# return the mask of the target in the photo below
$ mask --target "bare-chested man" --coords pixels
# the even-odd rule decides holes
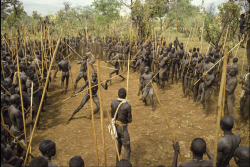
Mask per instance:
[[[230,68],[229,72],[229,76],[227,76],[226,86],[225,91],[225,105],[228,110],[229,114],[229,116],[231,116],[237,124],[239,126],[241,126],[240,122],[238,118],[234,113],[233,111],[233,107],[235,100],[235,94],[234,92],[236,88],[237,84],[237,79],[236,75],[238,72],[239,71],[235,68]]]
[[[85,56],[82,57],[84,58],[80,61],[76,63],[79,64],[81,64],[79,73],[76,79],[74,86],[74,94],[77,86],[78,81],[82,78],[84,78],[84,79],[86,83],[87,77],[87,72],[86,74],[87,68],[87,57]]]
[[[68,85],[69,75],[69,70],[71,67],[70,65],[69,67],[69,62],[66,60],[61,60],[58,64],[59,70],[62,71],[61,85],[63,90],[61,93],[65,92],[64,93],[66,94]],[[66,87],[64,91],[64,81],[66,78]]]
[[[111,79],[113,73],[114,75],[114,72],[117,76],[118,74],[120,78],[121,76],[122,80],[126,79],[120,74],[119,73],[120,65],[119,60],[122,59],[122,55],[119,55],[119,56],[114,59],[114,60],[108,62],[111,64],[111,65],[115,67],[116,68],[109,73],[110,83],[111,85]]]
[[[147,105],[147,101],[146,99],[149,93],[150,98],[151,108],[152,112],[153,110],[153,104],[154,106],[153,96],[154,92],[150,82],[152,78],[153,79],[156,83],[156,78],[153,78],[154,77],[154,73],[152,72],[150,72],[150,67],[146,66],[145,68],[145,72],[141,77],[141,86],[145,87],[146,85],[148,86],[144,89],[142,97],[142,101],[146,104],[144,105]]]
[[[8,110],[12,124],[10,130],[15,137],[19,137],[22,133],[24,126],[23,120],[23,116],[21,112],[19,111],[18,106],[19,106],[21,102],[20,100],[20,96],[18,94],[14,94],[10,96],[10,100],[12,104],[11,105]],[[29,126],[29,125],[33,124],[33,120],[29,120],[25,125],[25,126]],[[18,148],[18,153],[21,154],[22,150],[21,148],[22,147]],[[30,109],[28,109],[27,112],[23,113],[25,114],[25,117],[30,111]],[[25,144],[24,140],[19,141],[25,146]],[[18,145],[19,147],[19,144]]]
[[[213,162],[210,158],[210,160],[204,160],[202,155],[206,153],[206,142],[201,138],[197,138],[192,141],[190,149],[192,151],[193,155],[193,160],[189,162],[184,162],[179,165],[179,167],[211,167],[213,166]],[[178,155],[180,148],[179,149],[179,144],[177,141],[176,144],[173,142],[173,146],[175,153],[174,152],[174,157],[172,165],[172,167],[177,167],[177,163]]]
[[[111,104],[111,116],[114,120],[117,133],[118,148],[119,156],[121,152],[121,148],[123,145],[125,149],[125,153],[124,158],[129,161],[130,161],[130,155],[131,151],[130,144],[130,139],[129,134],[127,128],[127,124],[132,122],[131,106],[129,105],[125,99],[127,95],[126,93],[126,89],[122,88],[120,88],[118,92],[118,96],[119,96],[118,100],[113,100]],[[118,162],[118,156],[116,156],[116,162]]]
[[[237,148],[234,154],[234,159],[236,164],[240,167],[249,167],[250,165],[250,148],[245,146],[241,146]]]
[[[94,114],[96,114],[100,109],[99,99],[97,95],[98,88],[98,84],[97,73],[93,72],[92,75],[92,79],[90,80],[91,84],[92,98],[97,107],[97,108],[94,109]],[[88,90],[86,94],[82,100],[80,106],[77,107],[71,116],[68,121],[70,121],[77,112],[80,111],[81,107],[82,109],[83,107],[90,98],[89,89]],[[79,89],[77,93],[72,95],[71,97],[73,97],[80,92],[84,90],[84,88],[88,86],[88,79],[83,86]],[[102,82],[101,85],[106,91],[108,88],[107,82],[110,80],[106,80],[104,85]],[[92,115],[91,116],[91,112],[90,115],[86,118],[90,119]]]
[[[234,155],[235,152],[237,148],[238,148],[241,141],[240,135],[236,133],[234,134],[232,133],[232,129],[234,124],[234,120],[232,118],[228,116],[224,116],[220,121],[220,126],[224,133],[224,135],[218,142],[217,157],[217,161],[216,166],[221,167],[227,167],[229,166],[229,162]],[[210,152],[208,148],[207,147],[206,151],[209,158],[212,159],[214,158],[212,153]]]

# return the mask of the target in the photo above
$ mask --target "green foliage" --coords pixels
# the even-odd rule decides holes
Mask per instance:
[[[37,13],[39,12],[35,11],[32,11],[32,15],[33,19],[39,19],[41,16],[42,15]]]
[[[97,24],[102,25],[106,25],[110,23],[115,20],[119,19],[120,13],[119,15],[119,11],[121,7],[120,2],[117,0],[95,0],[92,4],[91,6],[94,8],[96,13],[95,16],[94,16],[97,23]]]

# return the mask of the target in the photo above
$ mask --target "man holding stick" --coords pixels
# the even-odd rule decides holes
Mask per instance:
[[[83,56],[83,59],[81,61],[77,62],[77,64],[81,64],[79,73],[76,79],[74,86],[74,94],[77,86],[78,81],[82,78],[84,78],[84,79],[86,83],[87,77],[87,72],[86,74],[87,68],[87,56]]]
[[[92,73],[91,85],[92,87],[88,89],[88,90],[81,103],[80,106],[77,107],[71,116],[68,121],[70,121],[76,113],[80,111],[81,107],[82,109],[86,103],[90,98],[89,89],[91,89],[92,93],[92,97],[95,104],[96,104],[97,108],[95,108],[94,113],[95,115],[100,109],[99,99],[97,95],[98,88],[98,84],[97,73],[95,72]],[[84,90],[84,88],[88,86],[88,79],[83,86],[79,89],[77,93],[72,95],[71,97],[73,97],[77,94]],[[101,84],[104,89],[107,90],[108,88],[107,82],[110,80],[106,80],[105,82],[105,86],[103,83]],[[92,115],[91,114],[86,118],[90,119]]]
[[[69,67],[69,62],[66,60],[61,60],[58,64],[59,70],[62,71],[61,85],[63,90],[61,93],[62,94],[64,92],[66,94],[68,86],[69,74],[69,70],[71,67],[70,65]],[[66,78],[66,87],[64,91],[64,81]]]

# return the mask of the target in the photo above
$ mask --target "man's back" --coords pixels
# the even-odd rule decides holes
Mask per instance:
[[[116,120],[117,120],[123,123],[124,124],[130,123],[132,122],[131,107],[128,103],[123,103],[125,104],[121,104],[120,108],[118,110],[117,117],[116,115]],[[122,101],[117,100],[113,100],[111,104],[111,116],[113,119],[116,112],[117,108],[121,102]]]
[[[213,165],[213,161],[211,160],[204,160],[200,161],[202,160],[198,161],[194,160],[189,162],[184,162],[179,165],[179,167],[212,167]]]

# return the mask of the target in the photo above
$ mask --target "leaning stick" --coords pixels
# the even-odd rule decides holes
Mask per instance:
[[[236,58],[238,50],[240,46],[241,45],[238,45],[237,50],[236,50],[234,58]],[[244,41],[242,40],[244,36],[244,34],[243,34],[240,42]],[[232,61],[231,66],[233,66],[233,62]]]
[[[39,115],[41,110],[42,106],[46,91],[44,91],[43,91],[42,97],[40,103],[36,118],[35,123],[33,127],[32,134],[31,132],[30,138],[29,145],[27,150],[30,150],[31,145],[34,133],[34,132],[36,128],[35,128],[37,124]],[[53,54],[53,58],[50,64],[49,70],[47,75],[46,82],[44,88],[44,90],[48,89],[47,88],[48,82],[49,82],[49,78],[52,66],[56,53],[58,49],[59,44],[61,39],[61,36],[60,36],[57,43],[56,48]],[[27,159],[27,155],[29,154],[26,154],[26,157],[24,163],[23,167],[24,166],[25,166]]]
[[[152,80],[150,82],[152,87],[154,91],[158,101],[160,105],[161,109],[166,121],[168,128],[175,143],[176,143],[176,142],[175,138],[173,134],[170,126],[167,118],[161,103],[157,93],[153,85]],[[181,154],[179,150],[179,154],[181,158],[182,163],[183,161],[183,159]]]
[[[20,75],[19,62],[19,58],[18,54],[16,55],[17,59],[17,63],[18,75],[19,85],[20,97],[21,101],[22,113],[23,117],[24,131],[25,138],[26,150],[27,148],[27,142],[26,133],[25,118],[24,110],[23,101],[22,91],[21,82]]]
[[[218,103],[218,111],[216,127],[215,145],[214,152],[213,166],[215,167],[216,166],[217,158],[217,154],[218,142],[220,127],[220,123],[222,108],[222,99],[224,86],[226,82],[227,66],[227,61],[224,61],[223,64],[223,68],[221,82],[220,90],[219,94]],[[224,58],[225,56],[225,60],[227,60],[228,54],[229,41],[229,37],[228,37],[226,42],[225,53]]]
[[[97,55],[97,69],[98,85],[99,89],[98,90],[99,99],[100,107],[101,120],[102,136],[103,148],[104,164],[105,167],[107,166],[106,161],[105,145],[105,141],[104,128],[103,114],[102,103],[101,89],[101,85],[100,80],[101,82],[100,75],[101,75],[100,72],[100,62],[99,55]]]
[[[89,89],[89,93],[90,97],[91,107],[92,121],[94,136],[94,140],[95,144],[96,154],[97,166],[99,166],[98,154],[97,141],[95,126],[94,118],[94,114],[93,101],[92,94],[92,90],[93,89]],[[87,68],[88,74],[87,72],[88,78],[88,82],[89,88],[91,88],[90,74],[89,65],[89,60],[87,60]],[[103,150],[104,152],[106,151],[104,150]],[[99,88],[100,90],[100,87]]]
[[[101,66],[100,64],[100,67],[108,68],[109,69],[113,69],[114,70],[116,68],[105,67],[107,66]],[[98,64],[94,64],[92,65],[96,65]]]
[[[246,43],[244,55],[243,61],[242,64],[241,75],[242,77],[244,63],[246,53],[248,40],[248,36],[247,34]]]
[[[11,95],[3,86],[3,85],[0,86],[3,88],[11,97]]]
[[[12,133],[3,123],[2,121],[1,124],[4,128],[15,140],[16,141],[17,141],[20,146],[26,151],[28,150],[21,144],[21,143]],[[33,158],[35,157],[31,154],[27,152],[26,157],[29,155]]]
[[[3,61],[1,61],[1,65],[2,69],[3,79],[5,79],[5,77],[3,65]]]
[[[31,106],[30,116],[30,120],[32,120],[32,110],[33,96],[33,83],[32,81],[31,90],[31,101],[30,108]],[[30,135],[32,132],[32,125],[30,125]],[[31,154],[31,146],[29,150],[30,152]]]
[[[68,47],[72,49],[70,50],[73,50],[82,60],[82,57],[73,49],[67,44]]]
[[[127,101],[128,94],[129,80],[129,55],[128,58],[128,63],[126,64],[128,64],[127,77],[127,94],[126,99]]]

